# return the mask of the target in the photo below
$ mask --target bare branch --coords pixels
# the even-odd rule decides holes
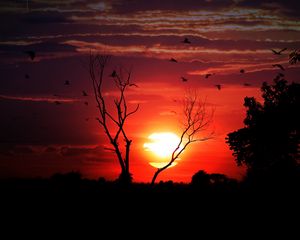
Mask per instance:
[[[190,144],[195,142],[206,141],[213,138],[214,133],[212,132],[204,136],[200,137],[200,133],[205,131],[209,127],[212,122],[214,112],[213,108],[210,114],[208,114],[206,105],[206,101],[200,101],[197,92],[188,92],[184,100],[183,105],[183,120],[182,124],[183,126],[183,130],[178,144],[172,153],[170,160],[166,165],[161,168],[158,168],[154,175],[152,179],[151,185],[154,185],[156,179],[159,174],[170,166],[171,166],[173,162],[177,160],[182,153]]]
[[[116,154],[122,170],[122,179],[125,175],[130,179],[129,166],[129,156],[130,146],[132,141],[127,136],[124,129],[125,124],[128,117],[133,114],[140,108],[138,104],[135,109],[129,112],[125,96],[126,89],[130,84],[131,74],[131,70],[127,72],[127,76],[123,78],[123,69],[120,67],[119,71],[113,71],[112,77],[115,84],[116,88],[119,92],[119,96],[114,100],[114,111],[108,107],[107,99],[103,93],[103,85],[105,80],[105,76],[104,72],[107,64],[110,59],[110,56],[106,56],[95,54],[90,53],[89,62],[89,74],[92,81],[95,99],[97,103],[97,107],[99,111],[99,117],[96,118],[100,125],[103,127],[104,131],[113,147],[113,150]],[[124,145],[120,145],[120,138],[121,134],[124,138]],[[121,148],[125,148],[125,153],[123,157],[122,153]]]

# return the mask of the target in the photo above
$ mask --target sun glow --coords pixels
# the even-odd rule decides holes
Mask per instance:
[[[154,154],[156,158],[154,161],[149,162],[150,165],[157,168],[160,168],[166,165],[171,159],[172,154],[178,145],[180,141],[180,139],[175,133],[169,132],[161,132],[157,133],[152,133],[152,134],[148,136],[148,142],[144,143],[145,144],[143,146],[145,150]],[[172,165],[173,166],[177,165],[175,161]],[[181,150],[181,146],[180,148],[177,150]]]

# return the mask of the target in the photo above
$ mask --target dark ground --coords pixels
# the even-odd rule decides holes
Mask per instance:
[[[200,235],[207,231],[211,234],[222,234],[221,229],[227,229],[223,233],[229,236],[239,230],[248,235],[256,231],[265,231],[270,234],[287,226],[292,229],[285,231],[286,235],[299,228],[300,199],[298,195],[299,188],[285,187],[253,189],[240,183],[218,186],[193,186],[189,184],[183,184],[168,182],[161,182],[152,187],[147,184],[134,183],[129,187],[122,186],[115,182],[106,182],[103,178],[97,181],[78,178],[58,176],[47,179],[13,179],[0,181],[2,230],[16,229],[10,232],[10,236],[21,233],[29,236],[40,231],[52,234],[62,231],[71,234],[84,230],[87,234],[95,231],[102,236],[104,234],[110,234],[109,240],[123,231],[142,231],[141,239],[147,238],[152,234],[160,236],[159,230],[168,235],[183,231],[187,234],[196,231]]]

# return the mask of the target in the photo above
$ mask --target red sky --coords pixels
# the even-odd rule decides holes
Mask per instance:
[[[142,149],[150,133],[164,131],[180,132],[179,116],[172,111],[181,112],[181,100],[186,89],[196,89],[202,99],[206,98],[209,105],[216,109],[212,127],[215,131],[215,139],[193,145],[185,152],[176,166],[163,172],[158,179],[189,182],[193,174],[202,168],[208,172],[219,172],[235,178],[241,178],[245,170],[237,167],[225,140],[227,133],[242,127],[245,114],[243,100],[245,96],[254,96],[260,99],[260,87],[263,81],[270,82],[279,71],[273,64],[283,64],[285,76],[289,82],[299,82],[300,68],[288,65],[288,53],[300,46],[300,26],[299,18],[300,4],[296,1],[252,1],[248,0],[200,1],[116,1],[81,1],[77,0],[57,1],[31,0],[27,9],[26,1],[1,1],[0,6],[0,51],[1,55],[0,108],[1,112],[0,127],[0,177],[24,177],[49,176],[56,172],[80,171],[84,177],[115,179],[119,173],[119,167],[114,155],[104,149],[108,142],[101,128],[96,121],[97,111],[92,92],[92,86],[87,69],[89,51],[112,55],[106,74],[105,92],[109,98],[115,93],[109,74],[118,67],[132,68],[132,81],[140,87],[130,89],[127,95],[131,108],[140,103],[140,110],[131,117],[126,128],[133,141],[131,156],[131,170],[135,181],[149,182],[155,170],[149,163],[151,156]],[[23,51],[36,50],[36,57],[32,62]],[[274,55],[270,49],[278,50],[288,48],[282,55]],[[222,84],[222,89],[217,91],[215,84]],[[181,43],[187,37],[192,44]],[[81,96],[83,90],[89,93],[88,97]],[[169,58],[175,58],[179,63],[170,62]],[[207,79],[203,76],[208,73],[214,74]],[[187,78],[188,82],[182,82],[181,77]],[[71,85],[63,85],[67,79]],[[240,73],[240,69],[244,69],[245,73]],[[61,101],[59,106],[54,101]]]

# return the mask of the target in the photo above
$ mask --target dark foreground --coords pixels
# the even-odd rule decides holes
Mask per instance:
[[[68,229],[70,235],[88,227],[88,232],[97,230],[99,234],[106,232],[113,235],[118,234],[124,228],[131,231],[135,229],[143,229],[145,235],[142,239],[148,234],[163,230],[166,233],[187,229],[199,231],[206,231],[211,228],[216,229],[209,234],[219,233],[218,228],[227,228],[228,232],[245,229],[249,233],[254,230],[266,230],[268,225],[272,226],[273,231],[281,229],[285,226],[289,226],[292,230],[299,229],[299,211],[300,207],[299,188],[282,186],[269,188],[265,187],[258,189],[251,188],[238,184],[218,186],[195,186],[188,184],[178,184],[170,182],[160,183],[152,187],[147,184],[133,184],[129,188],[114,182],[96,181],[80,179],[75,180],[61,179],[16,179],[14,180],[0,180],[2,229],[20,229],[30,235],[39,229],[51,233]],[[11,230],[10,234],[20,233]]]

